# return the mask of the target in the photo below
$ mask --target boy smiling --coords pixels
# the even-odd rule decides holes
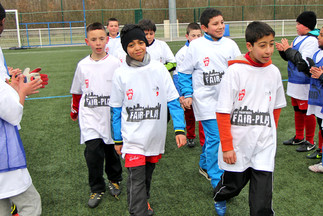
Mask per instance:
[[[273,215],[272,204],[272,181],[276,148],[276,130],[281,108],[286,106],[286,102],[280,72],[277,67],[272,64],[271,57],[274,51],[274,39],[275,33],[270,26],[262,22],[251,22],[246,29],[246,45],[249,52],[229,62],[229,67],[222,81],[219,98],[220,102],[216,110],[221,143],[219,150],[219,167],[224,170],[221,180],[214,191],[215,209],[218,215],[225,215],[226,209],[226,200],[238,195],[245,185],[250,181],[249,197],[250,215],[255,216],[266,216]],[[259,121],[259,119],[268,119],[265,121]]]

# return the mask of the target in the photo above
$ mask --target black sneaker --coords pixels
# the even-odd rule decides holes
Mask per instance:
[[[94,208],[98,206],[101,201],[101,199],[104,194],[104,192],[99,192],[101,193],[91,193],[90,198],[88,202],[88,206],[91,208]]]
[[[187,146],[191,148],[196,146],[195,145],[194,139],[188,139],[187,144]]]
[[[18,214],[16,205],[13,203],[12,202],[11,209],[11,215],[14,216]]]
[[[306,157],[306,158],[311,159],[321,159],[322,157],[322,152],[319,152],[322,150],[318,148],[319,149],[317,149],[313,152],[308,154]]]
[[[108,186],[110,193],[112,196],[117,197],[119,194],[120,196],[121,191],[120,186],[120,182],[115,182],[109,181]]]
[[[294,137],[288,140],[283,142],[284,145],[299,145],[303,143],[304,142],[305,142],[304,138],[303,140],[295,139],[296,136],[294,136]]]
[[[206,179],[210,181],[211,179],[208,174],[207,172],[208,171],[200,167],[199,168],[199,173],[205,177]]]
[[[296,149],[297,152],[305,152],[310,151],[315,148],[316,145],[314,144],[316,143],[312,144],[308,141],[304,141],[301,145],[301,146]]]

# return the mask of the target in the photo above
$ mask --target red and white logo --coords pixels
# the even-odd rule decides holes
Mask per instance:
[[[89,86],[89,80],[87,78],[85,81],[86,88],[90,87]]]
[[[157,85],[156,88],[152,89],[156,92],[156,96],[159,96],[159,87]]]
[[[132,100],[133,94],[133,89],[130,89],[126,91],[126,94],[128,98],[128,100]]]
[[[205,66],[208,66],[209,64],[209,60],[210,62],[209,57],[205,57],[203,61]]]
[[[241,101],[242,101],[245,95],[245,89],[242,89],[239,93],[239,95],[238,100]]]

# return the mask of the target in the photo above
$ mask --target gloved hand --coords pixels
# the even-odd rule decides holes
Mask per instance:
[[[314,65],[315,67],[315,64],[312,58],[306,57],[306,61],[307,60],[309,64],[309,68],[313,67]]]
[[[40,78],[42,81],[42,87],[40,88],[44,88],[48,83],[48,75],[46,74],[40,74],[39,71],[41,71],[41,68],[37,68],[32,71],[30,71],[30,68],[26,68],[23,72],[23,74],[25,77],[25,82],[27,83],[35,79]]]
[[[71,109],[70,116],[73,121],[76,121],[78,117],[79,105],[82,95],[80,94],[72,94]]]

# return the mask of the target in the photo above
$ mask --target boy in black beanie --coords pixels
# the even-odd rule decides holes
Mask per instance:
[[[180,147],[186,144],[184,113],[179,102],[179,96],[170,75],[165,67],[161,62],[151,59],[150,55],[146,50],[148,43],[143,30],[137,25],[129,24],[124,26],[121,32],[121,43],[124,50],[127,54],[125,63],[115,71],[111,95],[109,103],[111,108],[112,130],[113,137],[117,153],[122,155],[125,160],[125,166],[128,170],[127,193],[127,197],[130,215],[153,215],[153,211],[150,207],[148,200],[150,196],[150,187],[155,166],[165,151],[165,143],[167,124],[167,108],[169,108],[173,122],[177,146]]]
[[[301,72],[300,67],[307,66],[306,57],[312,57],[315,52],[318,51],[317,40],[319,33],[318,29],[315,29],[316,22],[316,16],[314,12],[310,11],[305,11],[299,15],[296,20],[296,29],[299,36],[295,38],[290,46],[287,38],[283,38],[280,43],[276,43],[276,47],[283,59],[288,62],[288,75],[287,94],[291,97],[292,105],[295,112],[295,127],[296,135],[290,139],[282,143],[285,145],[301,145],[295,150],[299,152],[305,152],[310,151],[315,148],[314,137],[316,122],[314,115],[306,115],[308,107],[308,99],[310,84],[310,77],[307,75]],[[304,138],[304,128],[306,132],[306,136]]]

